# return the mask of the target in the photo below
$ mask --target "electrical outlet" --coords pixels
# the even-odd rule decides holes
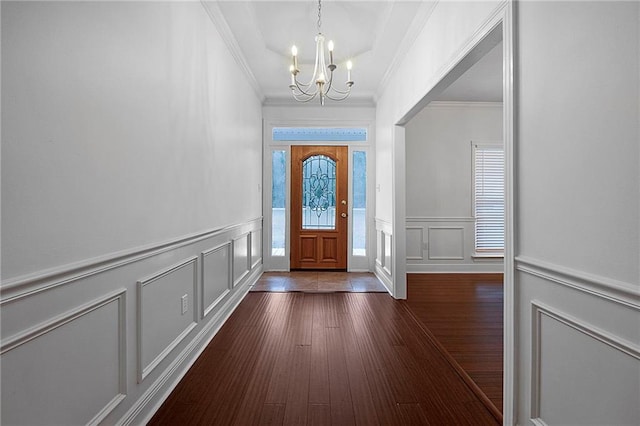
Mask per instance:
[[[188,294],[186,294],[181,297],[181,312],[183,316],[188,310]]]

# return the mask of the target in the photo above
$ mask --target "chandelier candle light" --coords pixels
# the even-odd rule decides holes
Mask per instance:
[[[347,73],[346,90],[339,90],[333,86],[333,72],[337,67],[334,63],[333,59],[334,41],[329,41],[327,45],[329,56],[329,65],[326,65],[324,44],[325,38],[321,32],[321,0],[318,0],[318,22],[317,20],[318,33],[315,39],[316,43],[316,52],[314,69],[313,74],[310,80],[307,84],[301,83],[298,79],[298,75],[300,71],[298,67],[298,51],[295,45],[291,48],[292,58],[292,64],[290,65],[291,81],[289,86],[295,99],[300,102],[308,102],[319,96],[320,104],[324,106],[325,98],[335,101],[341,101],[347,98],[350,94],[351,88],[354,83],[351,78],[352,61],[346,61]]]

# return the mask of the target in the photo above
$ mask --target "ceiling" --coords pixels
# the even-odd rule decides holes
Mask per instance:
[[[464,102],[502,102],[502,88],[503,84],[502,71],[502,42],[500,42],[439,95],[436,100],[441,101]]]
[[[322,4],[322,32],[328,40],[333,40],[335,45],[334,53],[337,66],[334,77],[339,81],[346,81],[346,60],[353,60],[352,78],[355,82],[348,103],[374,103],[389,71],[404,54],[426,22],[434,6],[435,1],[417,0],[325,0]],[[205,2],[207,6],[222,22],[223,35],[235,44],[246,67],[254,77],[255,84],[267,103],[292,103],[292,97],[288,87],[290,80],[291,46],[296,44],[299,54],[300,80],[305,81],[310,78],[315,57],[315,36],[317,32],[318,5],[316,0],[291,0],[285,1],[257,0],[251,1],[224,0]],[[483,64],[484,58],[459,79],[461,86],[445,90],[439,100],[473,100],[479,97],[492,97],[483,100],[487,101],[496,99],[496,93],[487,94],[495,84],[494,66],[490,58]],[[470,91],[477,87],[472,82],[479,78],[492,80],[481,84],[482,91],[471,96]],[[499,76],[499,95],[501,99],[501,76]]]

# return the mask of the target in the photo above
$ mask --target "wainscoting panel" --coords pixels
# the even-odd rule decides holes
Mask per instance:
[[[252,269],[262,262],[262,231],[258,230],[251,233],[251,267]]]
[[[392,240],[393,236],[383,231],[384,245],[384,257],[383,268],[390,277],[392,273],[393,262],[392,253]]]
[[[202,268],[202,318],[206,317],[224,298],[230,292],[232,288],[231,272],[232,268],[231,263],[231,254],[232,248],[230,242],[206,251],[201,254]]]
[[[392,240],[393,236],[392,227],[390,223],[380,219],[376,219],[376,244],[377,248],[376,253],[375,267],[374,271],[376,275],[386,287],[389,292],[393,294],[393,286],[392,269],[393,261]]]
[[[532,418],[550,425],[557,424],[609,424],[622,425],[640,424],[640,405],[637,398],[640,391],[640,348],[628,342],[621,341],[617,338],[590,325],[547,307],[533,302],[532,307],[533,330],[532,335]],[[606,375],[600,377],[591,373],[606,366]],[[638,374],[628,374],[634,371]],[[634,405],[636,410],[630,410]]]
[[[464,237],[464,227],[428,226],[428,249],[429,253],[428,258],[431,260],[464,260],[465,256]]]
[[[233,268],[234,286],[240,282],[248,272],[250,267],[249,263],[251,262],[249,249],[250,245],[249,238],[250,240],[250,233],[247,233],[233,240]]]
[[[471,217],[406,217],[407,273],[498,273],[503,272],[503,263],[501,258],[480,258],[474,256],[474,232],[475,220]]]
[[[125,291],[121,290],[34,328],[2,344],[2,372],[3,390],[2,394],[3,424],[21,424],[36,425],[97,423],[112,411],[126,396]]]
[[[138,378],[140,382],[165,358],[196,325],[198,317],[194,308],[197,289],[197,258],[194,257],[151,277],[138,281]]]
[[[407,248],[406,250],[407,260],[423,260],[423,236],[424,232],[422,227],[406,227],[406,238]]]
[[[517,273],[515,279],[518,300],[517,305],[530,307],[519,312],[516,320],[519,331],[519,348],[521,355],[518,366],[521,391],[518,402],[519,410],[518,423],[523,424],[547,425],[560,424],[590,424],[633,425],[640,424],[640,328],[640,299],[637,291],[631,290],[631,286],[613,282],[605,277],[599,277],[527,258],[525,262],[516,258]]]
[[[252,238],[260,245],[262,217],[249,221],[111,255],[6,281],[0,287],[0,299],[2,323],[1,347],[2,401],[1,424],[114,424],[123,425],[144,424],[171,391],[262,273],[262,263],[257,261],[249,268],[250,259],[254,260]],[[234,275],[233,266],[238,267],[239,275]]]

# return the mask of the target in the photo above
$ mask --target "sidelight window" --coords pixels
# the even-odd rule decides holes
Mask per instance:
[[[286,206],[286,192],[287,187],[286,178],[286,151],[282,150],[272,151],[272,223],[271,236],[272,242],[271,246],[272,250],[272,256],[284,256],[285,252]]]
[[[352,230],[353,256],[366,256],[366,237],[367,233],[366,220],[367,215],[366,206],[366,195],[367,181],[366,170],[367,160],[365,151],[354,151],[352,160],[353,180],[352,185],[353,189],[352,212]]]

